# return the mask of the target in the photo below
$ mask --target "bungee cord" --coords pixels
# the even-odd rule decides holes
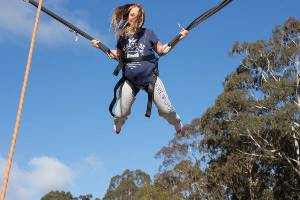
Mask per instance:
[[[59,16],[50,10],[43,6],[42,6],[41,10],[45,13],[47,14],[64,25],[69,28],[72,33],[73,31],[76,35],[78,34],[87,39],[88,40],[93,41],[91,40],[96,39],[90,35],[89,34],[82,30],[78,27],[74,25],[68,21]],[[99,42],[98,45],[100,50],[107,54],[111,53],[110,52],[110,49],[105,45],[103,43]],[[38,7],[38,3],[36,1],[32,0],[23,0],[28,3],[36,7]]]
[[[227,5],[233,1],[234,0],[223,0],[221,3],[214,7],[208,10],[202,14],[190,23],[185,29],[189,31],[219,11]],[[78,34],[91,41],[95,38],[91,36],[90,35],[74,25],[68,21],[59,16],[50,10],[42,6],[42,11],[69,28],[72,33],[73,31],[76,35]],[[109,55],[111,52],[109,48],[101,42],[98,43],[98,48],[106,54]],[[168,41],[168,46],[172,47],[173,49],[178,42],[179,42],[181,35],[179,34],[173,39],[169,42]],[[22,0],[36,7],[38,7],[38,3],[36,1],[32,0]],[[123,25],[127,23],[124,21],[120,21],[119,27],[125,26]],[[114,59],[118,61],[120,60],[116,59]]]
[[[27,84],[30,71],[30,68],[32,59],[33,51],[36,39],[36,35],[41,11],[43,0],[40,0],[38,6],[35,22],[33,31],[32,36],[29,53],[25,72],[22,88],[20,98],[17,115],[14,130],[13,137],[7,162],[5,173],[2,186],[1,196],[1,200],[5,200],[5,198],[7,187],[13,157],[16,143],[20,124],[22,111],[24,102]]]
[[[201,23],[219,11],[227,5],[233,1],[234,0],[225,0],[218,5],[208,10],[202,14],[190,23],[185,29],[189,31],[194,28]],[[181,34],[180,36],[180,34],[178,35],[168,43],[168,47],[169,46],[172,48],[179,42]],[[181,25],[177,25],[180,27],[181,27]]]

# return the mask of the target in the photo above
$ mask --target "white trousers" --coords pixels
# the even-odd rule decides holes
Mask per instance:
[[[180,119],[170,101],[168,97],[167,93],[163,84],[159,77],[157,77],[157,80],[154,89],[154,94],[153,101],[157,107],[159,115],[166,119],[171,125],[175,126],[179,124],[181,120]],[[115,118],[114,122],[117,128],[121,128],[127,119],[129,115],[131,112],[131,108],[134,102],[136,97],[135,98],[134,92],[131,85],[128,81],[126,81],[121,85],[120,90],[120,92],[119,97],[116,104],[115,113]]]

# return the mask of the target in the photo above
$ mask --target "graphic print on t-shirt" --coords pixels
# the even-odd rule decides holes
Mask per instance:
[[[139,42],[137,38],[133,37],[129,38],[128,39],[128,43],[123,47],[123,51],[127,53],[127,58],[138,57],[143,56],[144,54],[144,50],[146,46],[144,44],[140,43]],[[131,62],[133,63],[128,63],[127,66],[131,68],[134,68],[142,64],[139,62]]]

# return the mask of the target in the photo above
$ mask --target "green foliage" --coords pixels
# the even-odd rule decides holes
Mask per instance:
[[[58,191],[51,191],[41,198],[41,200],[74,200],[74,199],[71,193],[70,192]]]
[[[150,183],[151,180],[149,175],[140,170],[133,171],[127,170],[125,170],[123,174],[120,176],[118,175],[112,178],[107,192],[103,200],[116,200],[114,199],[130,200],[135,199],[135,195],[137,195],[139,190],[142,188],[146,187],[151,184]]]
[[[78,197],[74,199],[76,200],[92,200],[93,196],[94,195],[88,194],[86,195],[81,195]]]
[[[300,199],[300,157],[299,153],[300,133],[300,108],[299,85],[300,76],[299,72],[300,50],[300,22],[294,18],[290,18],[281,26],[276,27],[270,40],[266,41],[260,40],[253,43],[245,43],[236,42],[231,51],[231,55],[239,54],[244,57],[235,72],[227,76],[224,82],[224,92],[216,99],[215,104],[200,117],[185,127],[185,133],[174,138],[167,147],[163,147],[157,155],[164,159],[162,169],[169,170],[168,173],[176,171],[176,165],[189,158],[195,166],[204,167],[198,180],[202,193],[197,198],[205,199]],[[185,181],[176,179],[174,186],[183,189]],[[192,194],[193,190],[189,188],[187,194]],[[185,195],[182,199],[189,199]],[[187,181],[190,187],[192,182]]]
[[[161,193],[167,194],[167,199],[197,199],[204,196],[202,194],[204,193],[202,187],[203,178],[202,173],[199,168],[195,165],[189,160],[184,160],[179,163],[172,169],[156,175],[154,185],[155,187],[160,189]]]
[[[73,197],[71,193],[70,192],[58,191],[52,191],[48,193],[43,197],[42,196],[41,200],[92,200],[93,196],[94,195],[89,194],[85,195],[81,195],[78,197]],[[95,200],[100,200],[99,198],[95,198]]]

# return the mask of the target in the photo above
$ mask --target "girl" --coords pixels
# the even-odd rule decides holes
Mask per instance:
[[[119,134],[123,125],[127,119],[131,111],[131,107],[134,102],[138,89],[144,89],[149,92],[150,85],[153,84],[153,90],[152,97],[154,102],[157,107],[160,116],[164,117],[171,125],[173,125],[177,133],[181,133],[182,125],[180,118],[177,114],[169,99],[163,84],[158,76],[157,67],[157,60],[154,51],[159,55],[165,55],[172,49],[167,44],[162,45],[154,33],[150,30],[143,27],[145,16],[143,8],[138,4],[126,4],[115,9],[112,16],[111,25],[118,38],[116,50],[111,50],[111,54],[107,55],[111,58],[116,58],[123,61],[119,65],[121,64],[124,79],[120,84],[120,92],[115,109],[114,120],[114,131]],[[187,36],[188,31],[183,28],[180,32],[180,40]],[[98,40],[93,40],[92,42],[93,46],[98,47]]]

